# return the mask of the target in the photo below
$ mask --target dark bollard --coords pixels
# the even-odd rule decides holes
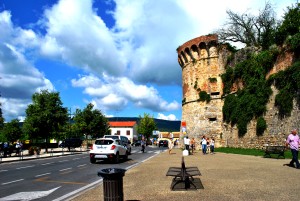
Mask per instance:
[[[104,201],[122,201],[124,200],[123,187],[123,177],[125,174],[126,169],[112,168],[105,168],[107,169],[103,169],[98,172],[98,176],[103,177],[103,187]]]

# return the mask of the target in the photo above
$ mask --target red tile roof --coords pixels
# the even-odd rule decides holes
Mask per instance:
[[[125,121],[127,122],[123,121],[122,122],[112,121],[114,122],[109,122],[110,127],[133,127],[136,123],[136,121]]]

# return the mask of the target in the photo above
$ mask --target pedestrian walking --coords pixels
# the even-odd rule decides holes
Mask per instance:
[[[189,154],[190,154],[190,149],[189,151],[190,145],[190,139],[188,137],[187,135],[184,141],[186,151],[187,149]]]
[[[209,154],[210,152],[210,138],[206,138],[207,145],[206,146],[206,153]]]
[[[141,141],[141,146],[142,148],[141,150],[144,154],[145,150],[145,140],[143,138]]]
[[[210,150],[211,154],[214,154],[215,142],[214,138],[213,137],[210,141]]]
[[[20,152],[22,148],[22,144],[18,139],[17,142],[15,146],[16,150],[16,155],[18,155],[19,157],[20,153]]]
[[[290,149],[292,154],[292,159],[289,164],[289,166],[294,167],[294,163],[296,164],[296,168],[299,169],[300,169],[300,166],[298,158],[299,147],[300,141],[299,136],[296,129],[293,129],[289,135],[286,140],[286,146],[289,146]]]
[[[4,142],[3,146],[3,150],[4,154],[3,157],[6,158],[9,153],[9,146],[8,142]]]
[[[207,147],[207,141],[205,136],[203,136],[201,140],[202,149],[202,153],[205,154],[206,154],[206,153],[207,149],[206,151]]]
[[[190,142],[192,154],[194,153],[195,147],[195,140],[193,137]]]
[[[174,146],[174,144],[171,138],[170,140],[169,138],[168,142],[169,154],[171,154],[171,152]]]

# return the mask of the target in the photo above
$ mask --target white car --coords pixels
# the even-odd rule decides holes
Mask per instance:
[[[131,154],[131,143],[127,137],[126,136],[114,135],[104,135],[103,138],[106,138],[119,139],[122,146],[123,145],[127,147],[128,156],[129,155]]]
[[[128,159],[128,152],[126,146],[122,145],[119,139],[105,138],[98,138],[100,139],[96,139],[95,143],[92,146],[90,152],[90,162],[92,163],[96,163],[96,160],[107,160],[112,161],[116,163],[119,163],[121,157],[122,158],[126,160]]]

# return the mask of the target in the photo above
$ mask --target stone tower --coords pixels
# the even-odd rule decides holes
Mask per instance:
[[[206,36],[201,36],[188,41],[177,48],[178,58],[178,62],[182,69],[182,87],[183,91],[182,110],[182,122],[186,122],[186,131],[183,135],[187,134],[190,138],[195,137],[198,142],[203,134],[209,138],[214,137],[217,144],[222,143],[222,129],[223,117],[222,112],[223,102],[221,98],[223,91],[223,84],[220,75],[225,72],[225,62],[229,53],[226,48],[219,44],[217,35],[208,35]],[[211,101],[200,101],[200,93],[206,95],[210,95]]]

